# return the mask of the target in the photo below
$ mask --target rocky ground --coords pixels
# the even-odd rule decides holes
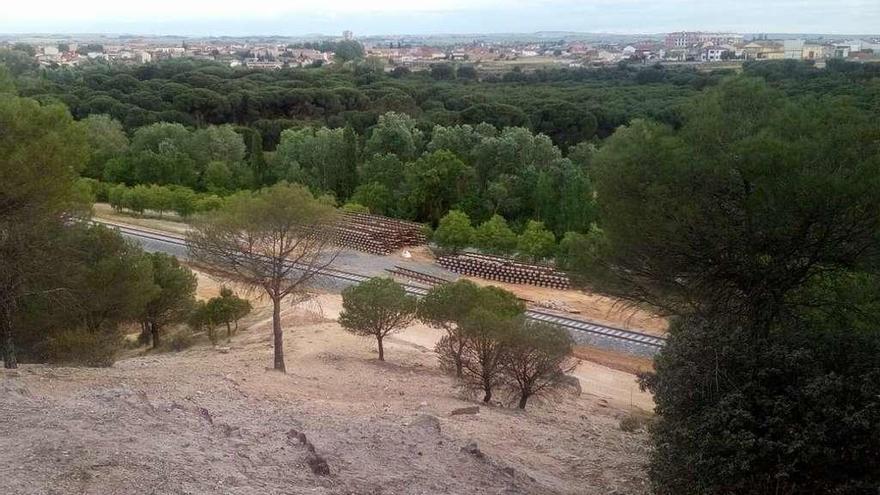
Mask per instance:
[[[645,494],[646,435],[642,432],[628,433],[619,430],[620,419],[650,405],[650,397],[633,392],[632,377],[591,363],[577,371],[585,392],[566,391],[552,401],[535,402],[524,412],[497,404],[482,406],[462,396],[453,380],[439,372],[430,345],[437,337],[432,329],[417,326],[393,338],[387,347],[385,364],[378,361],[371,341],[347,334],[326,316],[334,314],[334,299],[285,310],[287,375],[267,370],[271,362],[270,321],[266,308],[256,310],[230,345],[214,348],[204,342],[179,353],[153,354],[136,349],[110,369],[85,369],[24,365],[20,370],[0,373],[0,481],[5,494],[414,494]],[[455,409],[479,406],[477,414],[451,414]]]

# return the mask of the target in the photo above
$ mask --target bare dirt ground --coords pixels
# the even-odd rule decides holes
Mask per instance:
[[[634,394],[634,376],[586,362],[575,371],[584,393],[565,391],[553,401],[537,401],[522,411],[493,404],[472,415],[449,415],[454,408],[478,405],[460,394],[453,379],[440,373],[431,349],[438,331],[417,325],[391,338],[387,345],[387,363],[377,362],[374,342],[345,333],[331,318],[339,312],[339,296],[322,295],[298,307],[284,310],[287,375],[266,370],[271,364],[270,313],[263,304],[242,323],[242,330],[229,346],[214,348],[204,342],[180,353],[152,354],[136,349],[110,369],[82,369],[27,365],[18,371],[0,373],[0,480],[6,494],[253,494],[635,494],[647,492],[644,466],[648,449],[644,432],[624,433],[618,426],[621,417],[651,407],[650,396]],[[302,431],[331,468],[329,477],[316,475],[307,467],[308,449],[288,435]],[[200,296],[212,296],[219,284],[200,275]],[[461,449],[475,441],[478,453]]]

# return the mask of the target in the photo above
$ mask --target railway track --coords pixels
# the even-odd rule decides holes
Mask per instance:
[[[665,338],[631,330],[622,329],[578,319],[571,318],[540,310],[530,309],[525,313],[528,318],[579,332],[583,332],[624,343],[641,347],[650,351],[659,350],[665,343]],[[93,219],[93,223],[116,229],[123,235],[136,238],[150,240],[160,243],[186,248],[186,242],[184,237],[167,234]],[[322,276],[355,284],[368,280],[369,276],[354,273],[330,268],[325,268],[318,273]],[[420,297],[426,295],[429,289],[404,283],[403,286],[408,293]]]

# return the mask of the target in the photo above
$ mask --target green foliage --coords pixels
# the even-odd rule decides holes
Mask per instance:
[[[417,306],[415,299],[407,294],[404,288],[390,278],[373,278],[356,286],[347,288],[342,292],[343,302],[343,309],[339,316],[339,324],[347,330],[357,335],[375,337],[377,341],[380,361],[384,361],[383,339],[388,335],[404,328],[410,324],[414,318]]]
[[[394,112],[390,112],[380,116],[365,145],[365,153],[368,158],[380,154],[393,154],[402,160],[410,160],[416,158],[422,147],[422,132],[416,128],[416,121],[407,115]]]
[[[153,282],[159,289],[148,302],[139,317],[145,330],[150,336],[153,348],[160,346],[162,330],[165,326],[187,320],[195,304],[195,293],[197,286],[197,277],[190,269],[180,264],[176,258],[166,254],[157,252],[148,255],[152,266]]]
[[[329,51],[333,51],[335,58],[341,62],[346,62],[361,59],[364,57],[364,48],[359,42],[352,40],[341,40],[334,43],[334,45]]]
[[[352,213],[370,213],[370,209],[367,207],[358,203],[353,202],[349,202],[344,204],[341,208],[342,211]]]
[[[222,325],[226,327],[227,340],[231,341],[232,336],[238,331],[238,321],[252,311],[252,305],[248,300],[239,297],[230,289],[222,286],[219,296],[212,298],[206,302],[202,301],[198,302],[189,316],[188,323],[195,331],[206,331],[212,344],[216,344],[218,337],[216,331],[217,326]]]
[[[567,232],[559,243],[558,252],[556,257],[557,265],[572,276],[575,282],[584,285],[589,284],[591,274],[599,273],[603,268],[602,263],[606,255],[605,251],[608,247],[607,239],[604,232],[594,224],[586,234],[574,232]]]
[[[556,240],[554,234],[546,229],[542,222],[532,220],[527,223],[525,228],[518,238],[517,245],[518,252],[534,261],[540,261],[550,257],[555,253],[556,247]]]
[[[390,213],[394,207],[393,196],[386,186],[380,183],[374,182],[359,185],[355,190],[351,198],[351,202],[365,206],[372,213],[382,215]]]
[[[90,156],[83,172],[84,176],[100,180],[104,175],[104,169],[108,161],[120,157],[128,151],[129,141],[120,122],[107,115],[94,114],[79,122],[85,128],[90,152]]]
[[[473,239],[475,246],[484,251],[493,254],[506,255],[510,254],[516,249],[517,241],[517,236],[508,226],[506,220],[497,214],[481,224],[475,231]]]
[[[471,245],[474,235],[474,230],[471,224],[470,218],[464,213],[458,210],[452,210],[441,219],[433,237],[434,242],[442,249],[457,252]]]
[[[656,447],[651,456],[650,474],[657,494],[750,493],[869,493],[880,483],[880,470],[872,453],[880,447],[880,358],[880,340],[876,331],[876,312],[869,315],[866,328],[858,329],[834,320],[782,323],[758,338],[751,323],[690,317],[674,322],[667,345],[655,361],[656,373],[642,381],[654,394],[658,419],[652,430]]]
[[[411,209],[416,212],[414,216],[417,220],[429,222],[435,224],[443,215],[470,195],[473,188],[475,176],[473,169],[465,164],[449,151],[442,150],[425,154],[414,162],[407,164],[404,174],[406,197]]]
[[[737,78],[703,95],[689,106],[683,127],[679,131],[654,123],[640,121],[618,131],[597,154],[594,173],[601,206],[601,226],[609,242],[607,263],[606,289],[623,296],[640,293],[639,300],[668,312],[682,313],[711,308],[765,319],[800,304],[788,294],[814,277],[830,270],[878,266],[880,225],[880,175],[876,173],[880,146],[880,129],[867,114],[841,101],[811,99],[792,101],[754,79]]]
[[[275,370],[284,371],[283,332],[281,325],[281,302],[288,297],[299,298],[305,297],[306,285],[332,262],[333,229],[329,228],[337,220],[337,213],[332,204],[322,198],[317,198],[305,187],[282,182],[254,193],[241,192],[227,198],[222,207],[196,222],[187,239],[191,259],[210,266],[215,272],[245,284],[254,289],[265,290],[273,304],[273,330],[275,357]],[[239,242],[243,235],[250,240],[246,243]]]
[[[4,364],[9,369],[17,366],[15,337],[13,323],[29,294],[60,288],[51,277],[54,255],[49,248],[53,240],[50,234],[57,229],[61,218],[80,209],[81,192],[75,186],[75,175],[87,158],[86,139],[82,128],[74,123],[69,113],[60,105],[42,106],[33,100],[4,95],[0,100],[0,211],[0,313],[0,338],[3,342]]]
[[[307,185],[319,191],[333,192],[338,198],[344,199],[350,195],[357,180],[356,172],[357,143],[352,141],[352,134],[342,129],[309,128],[296,130],[290,129],[282,132],[281,141],[274,156],[276,174]]]
[[[71,366],[102,367],[109,367],[114,364],[117,352],[121,347],[121,337],[118,333],[106,334],[91,332],[85,329],[70,329],[59,332],[48,338],[45,344],[44,354],[46,362],[59,365]]]
[[[586,260],[592,279],[606,291],[675,316],[667,344],[656,358],[656,372],[642,377],[642,384],[653,393],[659,419],[652,429],[654,445],[650,469],[655,494],[757,493],[866,493],[876,488],[880,475],[873,452],[878,450],[880,351],[877,269],[880,265],[880,176],[877,172],[880,129],[872,115],[841,99],[789,98],[758,80],[738,77],[702,94],[685,109],[680,129],[640,120],[618,131],[596,154],[593,167],[605,241],[599,264]]]
[[[453,283],[444,284],[433,287],[420,302],[417,311],[417,317],[428,325],[444,329],[446,333],[440,340],[435,348],[440,360],[441,368],[462,378],[464,371],[464,355],[468,341],[465,326],[470,315],[478,310],[484,313],[479,318],[487,318],[494,317],[505,321],[518,318],[524,311],[524,306],[513,294],[494,287],[486,287],[482,288],[467,280],[460,280]],[[479,328],[475,320],[468,331],[473,332]],[[478,363],[471,366],[479,366]]]
[[[501,366],[507,384],[518,397],[518,408],[524,409],[529,399],[534,396],[550,393],[564,384],[565,374],[574,368],[575,362],[571,357],[573,341],[568,331],[560,327],[538,322],[521,321],[505,337],[505,345]]]

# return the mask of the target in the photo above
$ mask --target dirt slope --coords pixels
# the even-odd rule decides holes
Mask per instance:
[[[525,412],[492,405],[473,415],[449,415],[454,408],[476,405],[460,397],[453,380],[438,372],[434,355],[425,345],[431,339],[417,328],[391,340],[386,363],[379,363],[370,341],[349,335],[317,313],[290,309],[285,312],[287,375],[265,370],[271,361],[268,312],[260,308],[228,348],[213,349],[203,343],[180,353],[136,356],[122,360],[110,369],[80,369],[25,365],[20,371],[0,373],[0,478],[6,494],[255,494],[572,494],[645,493],[646,439],[644,433],[623,433],[618,428],[619,418],[629,412],[625,401],[568,391],[555,403],[533,403]],[[315,476],[306,464],[308,449],[287,434],[302,431],[331,468],[330,476]],[[482,456],[461,449],[475,441]],[[321,309],[333,313],[332,300]]]

